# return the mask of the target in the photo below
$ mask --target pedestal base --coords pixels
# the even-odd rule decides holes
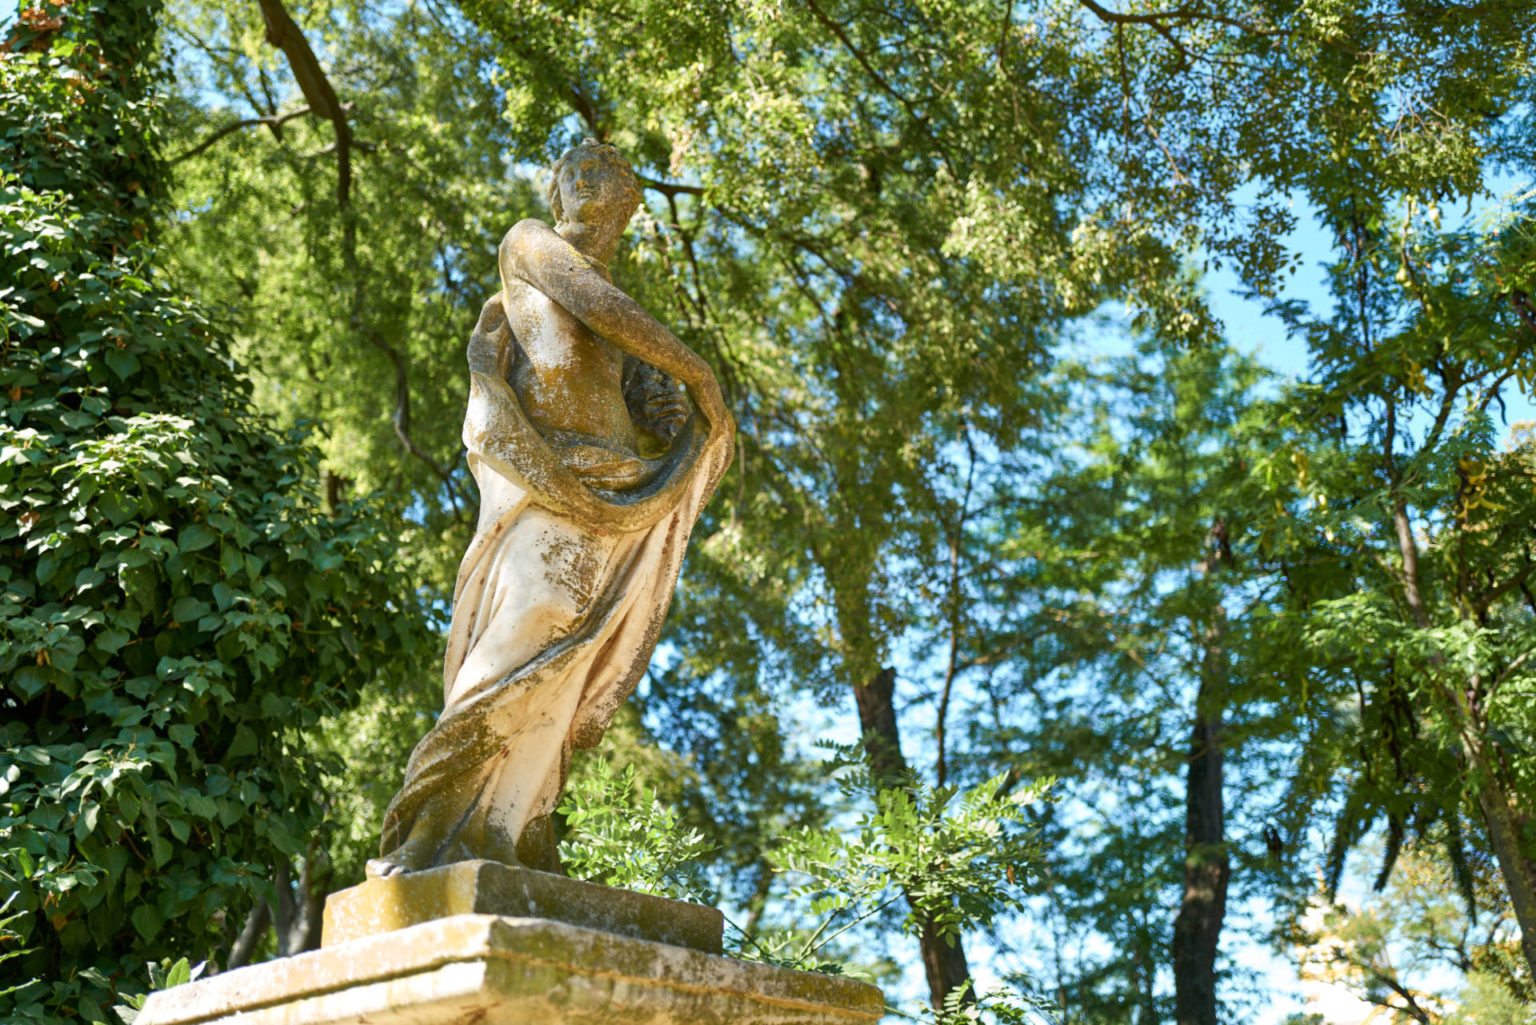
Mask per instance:
[[[243,1025],[447,1025],[870,1025],[884,1013],[884,999],[877,988],[837,977],[787,970],[542,919],[463,914],[238,970],[151,995],[135,1025],[183,1025],[237,1021]]]
[[[328,947],[454,915],[477,914],[550,919],[574,925],[717,954],[722,951],[723,915],[714,908],[576,880],[560,875],[484,860],[471,860],[427,870],[375,879],[329,895],[324,908],[322,946]]]

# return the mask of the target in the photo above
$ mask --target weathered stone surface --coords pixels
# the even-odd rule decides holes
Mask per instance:
[[[177,1025],[238,1021],[243,1025],[324,1025],[367,1022],[371,1025],[434,1025],[470,1022],[493,1025],[871,1025],[885,1010],[880,990],[851,980],[754,964],[546,920],[460,914],[387,934],[237,970],[152,995],[136,1025]]]
[[[718,954],[722,950],[723,916],[717,909],[588,883],[549,873],[482,860],[475,860],[408,874],[377,878],[331,895],[324,906],[323,945],[328,947],[453,915],[476,914],[545,918],[632,937]]]
[[[403,784],[384,817],[379,857],[368,862],[369,877],[393,876],[479,858],[556,871],[559,857],[548,818],[558,804],[572,751],[593,746],[647,667],[675,586],[690,531],[732,458],[734,425],[710,367],[613,281],[607,266],[642,195],[633,171],[613,147],[590,139],[567,153],[552,169],[550,199],[557,225],[524,219],[507,233],[498,252],[502,289],[485,304],[466,351],[472,380],[462,439],[481,499],[478,525],[458,574],[444,666],[444,712],[411,755]]]

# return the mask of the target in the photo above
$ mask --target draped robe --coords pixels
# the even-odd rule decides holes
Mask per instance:
[[[444,671],[444,711],[409,759],[404,785],[386,813],[381,844],[383,854],[424,836],[433,846],[428,867],[476,857],[517,863],[517,843],[528,823],[551,812],[563,788],[571,751],[597,744],[614,713],[645,672],[673,592],[691,527],[731,461],[731,431],[694,412],[660,458],[647,459],[601,439],[536,428],[524,414],[508,382],[518,346],[502,312],[483,318],[468,346],[473,380],[462,435],[481,497],[478,527],[458,572]]]

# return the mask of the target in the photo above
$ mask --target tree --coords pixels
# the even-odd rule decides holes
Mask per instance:
[[[1395,1020],[1425,1022],[1516,1022],[1528,1019],[1532,994],[1528,974],[1509,971],[1522,963],[1516,951],[1515,924],[1493,860],[1483,855],[1472,860],[1459,880],[1434,845],[1407,840],[1394,863],[1387,883],[1355,908],[1318,897],[1294,935],[1302,976],[1348,987],[1367,1002],[1392,1012]],[[1425,992],[1438,969],[1450,968],[1467,980],[1458,994]],[[1473,901],[1469,904],[1458,892],[1465,883],[1471,886]]]
[[[1382,881],[1405,837],[1444,822],[1446,850],[1453,866],[1464,861],[1463,843],[1488,843],[1508,888],[1528,964],[1536,968],[1536,781],[1520,752],[1535,730],[1526,655],[1536,611],[1529,584],[1535,563],[1530,533],[1532,461],[1527,433],[1501,448],[1491,413],[1512,381],[1533,377],[1521,298],[1533,286],[1529,212],[1517,208],[1485,228],[1439,229],[1439,213],[1408,200],[1393,219],[1360,220],[1360,203],[1338,207],[1341,254],[1331,268],[1336,307],[1328,316],[1292,304],[1283,311],[1309,343],[1322,373],[1293,403],[1297,433],[1290,471],[1274,475],[1280,517],[1267,528],[1277,552],[1299,538],[1328,553],[1293,574],[1293,595],[1314,641],[1337,669],[1328,676],[1336,702],[1355,696],[1360,724],[1350,746],[1329,752],[1341,772],[1341,759],[1358,760],[1340,816],[1330,878],[1337,880],[1346,852],[1382,819],[1389,833]]]
[[[1224,1016],[1217,983],[1226,973],[1220,951],[1229,893],[1243,902],[1267,898],[1279,863],[1266,849],[1289,831],[1271,775],[1286,760],[1294,718],[1278,699],[1305,663],[1272,636],[1279,573],[1257,552],[1252,474],[1275,441],[1274,412],[1261,396],[1274,377],[1222,344],[1213,331],[1182,350],[1146,336],[1131,354],[1058,366],[1067,408],[1054,421],[1053,458],[1014,485],[1019,493],[1009,505],[993,607],[1007,610],[1004,633],[1032,639],[999,660],[989,680],[989,745],[1017,752],[1017,771],[1060,775],[1064,800],[1053,810],[1049,902],[1071,932],[1086,925],[1114,939],[1085,957],[1030,958],[1030,965],[1060,992],[1059,1012],[1070,1020],[1215,1021]]]
[[[177,0],[167,24],[181,83],[171,144],[181,217],[173,228],[175,270],[207,301],[230,312],[240,356],[254,367],[258,401],[286,421],[321,423],[326,470],[339,492],[392,497],[392,508],[413,510],[393,528],[421,553],[434,588],[448,592],[474,516],[473,483],[461,463],[460,402],[469,378],[460,353],[482,302],[496,290],[495,251],[501,232],[534,209],[537,185],[511,173],[512,156],[496,109],[500,93],[487,71],[493,55],[484,39],[438,5],[411,4],[397,10],[362,1],[289,8],[277,2],[230,5]],[[475,131],[453,132],[447,126],[473,124]]]
[[[201,307],[180,295],[159,268],[158,223],[167,199],[160,155],[155,0],[79,0],[27,9],[10,32],[0,66],[0,234],[4,234],[0,385],[10,398],[0,419],[0,544],[0,679],[0,873],[17,896],[8,974],[23,984],[0,997],[0,1012],[24,1020],[108,1020],[104,1007],[143,988],[142,963],[183,955],[204,959],[228,949],[244,909],[270,890],[268,865],[315,862],[324,764],[303,738],[324,716],[347,707],[364,684],[393,685],[426,641],[425,623],[410,586],[394,566],[386,528],[371,506],[325,507],[312,489],[318,475],[313,449],[250,413],[248,387],[229,359],[226,337]]]
[[[1302,255],[1286,249],[1296,203],[1311,203],[1351,252],[1382,254],[1393,205],[1411,199],[1421,211],[1483,196],[1490,173],[1528,149],[1530,49],[1519,3],[1444,8],[1402,3],[1105,4],[1068,0],[1013,6],[815,0],[810,5],[463,2],[478,34],[426,0],[402,9],[495,64],[507,122],[485,133],[532,164],[587,133],[615,142],[637,160],[650,196],[640,233],[614,270],[719,368],[743,428],[737,462],[700,534],[668,632],[678,657],[654,676],[645,718],[653,736],[691,737],[739,719],[773,729],[772,689],[793,689],[888,738],[932,781],[976,781],[1034,761],[1011,745],[1031,723],[990,729],[989,714],[1029,693],[1030,677],[987,675],[1027,661],[1041,676],[1083,666],[1137,680],[1103,633],[1043,646],[1009,614],[1037,580],[1027,560],[997,557],[1008,536],[995,509],[1040,479],[1073,427],[1044,373],[1077,342],[1079,319],[1119,302],[1171,360],[1196,347],[1212,360],[1214,330],[1185,269],[1225,260],[1258,295],[1275,295]],[[1263,722],[1301,746],[1300,779],[1271,821],[1241,828],[1278,848],[1277,893],[1306,826],[1349,782],[1348,707],[1354,684],[1315,613],[1364,577],[1320,572],[1337,553],[1289,482],[1315,449],[1365,406],[1347,404],[1349,382],[1385,371],[1375,344],[1319,346],[1319,394],[1298,392],[1289,436],[1252,455],[1260,477],[1179,524],[1183,546],[1151,561],[1177,583],[1178,597],[1133,626],[1178,631],[1178,671],[1210,681],[1207,698],[1159,704],[1159,731],[1211,780],[1240,723]],[[230,140],[284,152],[293,209],[340,210],[338,152],[364,108],[309,131],[259,67],[227,80],[250,99],[206,156]],[[1146,821],[1103,847],[1130,862],[1198,875],[1221,868],[1211,787],[1181,787],[1194,837],[1169,824],[1150,793]],[[389,79],[333,59],[379,10],[357,4],[287,4],[320,56],[288,67],[325,70],[340,106],[365,103],[363,86]],[[1211,1016],[1217,900],[1191,899],[1173,985]],[[1115,972],[1152,995],[1167,923],[1115,920]],[[722,732],[697,763],[703,788],[750,779],[751,756],[778,758],[783,746]],[[348,394],[355,361],[326,364],[366,323],[350,319],[305,357],[312,406]],[[1220,621],[1230,602],[1246,609],[1252,563],[1279,572],[1295,600],[1274,623]],[[352,265],[321,253],[310,264],[260,244],[259,293],[330,263],[322,287],[350,290]],[[758,834],[738,833],[732,883],[755,903],[774,892]],[[1122,547],[1083,574],[1101,607],[1148,565]],[[1204,543],[1219,515],[1244,568],[1203,573]],[[1506,308],[1484,304],[1475,328],[1510,350],[1506,319],[1523,309],[1518,274]],[[1240,667],[1279,651],[1287,671],[1251,691]],[[1063,512],[1062,534],[1095,537],[1096,504]],[[423,309],[447,302],[421,269],[390,296],[428,295]],[[451,489],[417,488],[426,521],[447,519]],[[220,213],[231,233],[257,240],[272,218]],[[1362,723],[1398,706],[1362,677]],[[1095,738],[1068,717],[1050,744]],[[452,416],[431,452],[450,468]],[[354,171],[388,154],[350,145]],[[353,180],[349,210],[362,208],[366,170]],[[475,257],[448,250],[441,266],[470,268]],[[461,81],[479,89],[480,57]],[[410,352],[433,353],[429,328]],[[442,152],[479,152],[455,137]],[[1243,777],[1222,760],[1223,786]],[[398,444],[378,419],[371,434]]]

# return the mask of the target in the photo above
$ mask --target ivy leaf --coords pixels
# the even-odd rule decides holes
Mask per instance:
[[[218,540],[218,534],[207,526],[199,523],[187,525],[182,529],[178,537],[178,548],[185,554],[196,552],[212,545]]]
[[[154,940],[164,925],[164,918],[158,909],[152,904],[140,904],[131,911],[130,918],[131,922],[142,938],[147,941]]]
[[[129,380],[140,367],[139,359],[131,352],[114,348],[107,348],[105,355],[106,362],[116,376],[124,380]]]
[[[254,754],[257,749],[257,737],[250,727],[243,724],[236,728],[235,736],[225,753],[223,760],[227,762]]]

